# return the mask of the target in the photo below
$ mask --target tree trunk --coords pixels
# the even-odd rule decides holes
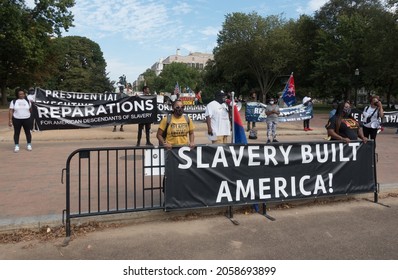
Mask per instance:
[[[5,87],[4,83],[1,87],[1,91],[2,95],[1,101],[2,105],[6,106],[8,102],[7,101],[6,85]]]

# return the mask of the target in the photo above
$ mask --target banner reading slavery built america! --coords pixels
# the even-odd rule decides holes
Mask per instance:
[[[40,130],[61,129],[84,128],[107,125],[130,124],[145,122],[155,122],[157,115],[157,104],[155,95],[145,96],[129,96],[112,93],[83,93],[47,90],[36,88],[36,100],[34,108],[34,115]]]
[[[199,146],[192,150],[187,147],[166,151],[166,167],[165,205],[166,209],[195,208],[214,206],[220,206],[303,199],[325,196],[371,192],[375,191],[376,187],[374,149],[374,142],[370,141],[366,144],[354,141],[347,144],[341,142],[303,143],[280,143],[276,145],[213,145]]]

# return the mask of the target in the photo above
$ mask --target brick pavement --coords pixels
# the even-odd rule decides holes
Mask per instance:
[[[23,149],[18,153],[13,153],[13,130],[7,127],[8,110],[0,110],[0,228],[29,224],[41,224],[55,221],[60,224],[62,211],[65,207],[65,185],[61,183],[61,171],[65,166],[66,160],[70,153],[79,148],[90,147],[129,146],[136,142],[137,125],[125,125],[125,132],[112,132],[112,127],[106,127],[90,129],[51,131],[37,132],[33,133],[33,151],[29,152]],[[379,161],[377,165],[377,176],[382,188],[396,188],[398,184],[398,174],[396,170],[396,161],[398,157],[397,134],[395,134],[396,129],[387,129],[378,136],[377,152],[379,155]],[[322,141],[326,134],[324,127],[328,116],[323,114],[315,116],[310,125],[315,131],[307,132],[302,131],[302,122],[284,123],[278,126],[279,141]],[[196,144],[203,144],[208,143],[206,135],[206,127],[205,123],[199,123],[196,130]],[[257,140],[248,140],[252,143],[265,143],[265,122],[257,125],[259,132]],[[24,134],[21,133],[21,147],[23,148],[25,144]],[[154,132],[151,137],[152,143],[157,143]],[[153,130],[157,131],[157,125],[153,125]]]

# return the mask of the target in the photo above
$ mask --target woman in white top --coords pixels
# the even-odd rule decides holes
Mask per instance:
[[[10,104],[9,111],[9,127],[14,126],[14,141],[15,145],[14,152],[19,152],[19,139],[21,128],[23,127],[26,136],[27,146],[27,150],[30,151],[32,150],[31,139],[31,134],[30,130],[31,124],[31,103],[27,98],[25,93],[23,89],[18,89],[15,90],[16,99],[12,100]]]
[[[379,96],[372,96],[371,100],[370,101],[370,105],[365,107],[362,115],[363,127],[363,132],[365,137],[368,138],[373,139],[375,142],[376,138],[378,129],[380,128],[381,120],[384,116],[384,112],[383,109],[382,104],[379,99]],[[376,147],[376,142],[375,145]]]

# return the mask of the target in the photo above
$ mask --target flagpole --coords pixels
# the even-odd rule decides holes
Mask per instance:
[[[234,144],[235,142],[235,133],[234,112],[234,108],[235,110],[234,105],[235,107],[234,100],[234,96],[235,94],[232,90],[231,94],[231,98],[232,98],[231,102],[232,108],[232,125],[231,123],[232,129],[232,136],[231,143]]]
[[[232,122],[231,124],[232,128],[231,139],[231,143],[234,144],[235,142],[235,131],[234,114],[234,93],[232,90],[231,95],[231,97],[232,99],[230,103],[232,106],[231,105],[232,115]],[[227,216],[234,225],[239,225],[239,222],[233,218],[232,206],[228,206],[228,209]]]
[[[293,73],[292,71],[289,77],[285,86],[285,89],[286,87],[290,82],[292,75],[293,77]]]

